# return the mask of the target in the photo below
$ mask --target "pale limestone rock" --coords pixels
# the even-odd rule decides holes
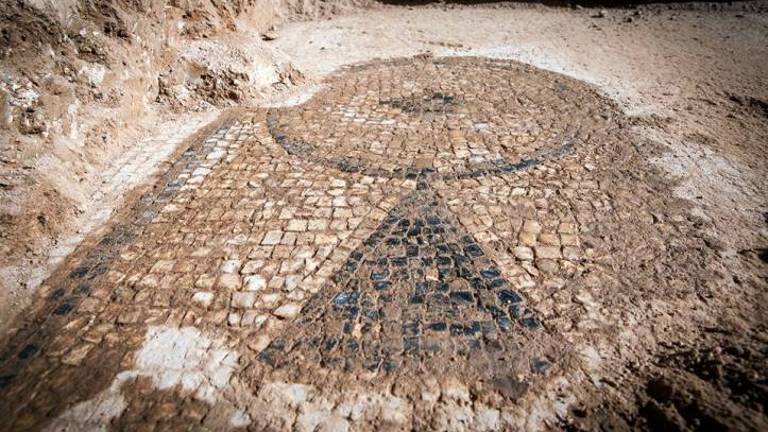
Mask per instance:
[[[294,318],[300,313],[301,307],[296,304],[290,303],[281,306],[274,311],[273,310],[273,314],[278,317],[284,319],[290,319]]]
[[[535,249],[536,258],[541,259],[561,259],[561,252],[560,247],[556,246],[537,246]]]
[[[252,307],[256,301],[257,297],[257,293],[250,291],[243,292],[237,292],[233,293],[232,298],[232,306],[236,308],[248,309]]]
[[[246,282],[246,289],[250,291],[260,291],[266,287],[266,282],[265,278],[259,275],[248,276],[245,280]]]
[[[513,253],[516,258],[522,261],[529,261],[533,260],[534,256],[533,251],[530,247],[523,246],[519,246],[514,248]]]
[[[214,299],[214,293],[205,291],[197,292],[192,296],[192,301],[202,307],[207,308],[211,305]]]
[[[283,231],[271,231],[267,232],[264,238],[261,243],[263,245],[274,245],[279,244],[281,239],[283,235]]]
[[[241,278],[236,274],[224,274],[219,277],[218,282],[218,286],[223,289],[234,291],[239,289],[241,285]]]

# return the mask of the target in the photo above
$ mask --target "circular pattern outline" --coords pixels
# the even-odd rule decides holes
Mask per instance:
[[[573,149],[580,133],[578,129],[570,128],[562,132],[559,139],[560,145],[553,149],[536,151],[529,157],[513,163],[503,157],[482,162],[471,163],[469,168],[451,172],[439,172],[433,168],[410,166],[397,168],[390,170],[372,166],[364,159],[343,156],[331,157],[318,155],[318,146],[301,139],[291,137],[286,131],[280,129],[278,117],[281,108],[273,108],[267,111],[266,119],[269,132],[277,144],[281,146],[287,153],[324,167],[348,173],[359,173],[367,176],[397,179],[414,179],[425,176],[431,179],[448,180],[459,180],[498,175],[529,169],[549,159],[559,158]],[[345,67],[344,72],[361,72],[381,65],[380,61]],[[515,64],[498,60],[468,57],[464,59],[479,59],[498,67],[515,68]],[[419,56],[388,61],[383,64],[396,66],[417,60]],[[431,60],[436,64],[446,64],[448,58]]]

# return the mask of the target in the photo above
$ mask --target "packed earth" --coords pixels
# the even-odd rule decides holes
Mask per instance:
[[[768,423],[766,284],[768,253],[765,140],[768,136],[768,95],[727,98],[741,147],[714,143],[708,152],[677,147],[678,157],[651,136],[673,132],[674,117],[633,112],[593,83],[505,56],[422,52],[360,60],[352,49],[348,61],[327,60],[314,66],[330,72],[262,103],[228,109],[215,119],[197,124],[187,138],[171,138],[166,164],[148,186],[126,193],[125,203],[56,267],[11,327],[0,348],[0,430],[286,430],[309,431],[410,430],[766,430]],[[292,37],[343,39],[310,23],[297,23]],[[711,170],[730,151],[751,161],[740,178],[737,161]],[[768,14],[750,14],[755,30],[768,37]],[[737,189],[712,187],[724,177]],[[453,12],[479,14],[484,9],[467,7]],[[418,14],[453,13],[427,8]],[[753,49],[768,54],[768,41]],[[709,141],[700,133],[696,150]]]

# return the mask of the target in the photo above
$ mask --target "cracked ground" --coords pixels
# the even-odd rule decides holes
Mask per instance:
[[[684,301],[686,297],[718,298],[722,264],[702,230],[702,221],[688,216],[689,204],[671,193],[672,184],[643,154],[645,144],[629,131],[633,121],[593,88],[574,79],[511,61],[421,56],[349,66],[328,78],[320,91],[304,104],[282,108],[237,110],[191,142],[151,192],[137,197],[101,234],[90,239],[43,285],[44,296],[30,309],[2,353],[0,412],[6,413],[2,430],[177,430],[181,429],[316,430],[521,430],[542,417],[547,428],[622,429],[671,426],[680,420],[726,429],[750,429],[764,424],[765,380],[748,372],[759,370],[760,354],[734,353],[736,371],[708,378],[697,358],[680,353],[659,358],[712,384],[693,391],[685,376],[661,380],[651,371],[628,373],[643,354],[604,354],[631,335],[652,340],[659,330],[653,301],[668,298],[680,310],[702,308]]]

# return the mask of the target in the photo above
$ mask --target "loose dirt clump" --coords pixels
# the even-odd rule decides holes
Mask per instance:
[[[761,99],[748,96],[742,96],[730,95],[729,98],[739,106],[760,118],[768,119],[768,101]]]

